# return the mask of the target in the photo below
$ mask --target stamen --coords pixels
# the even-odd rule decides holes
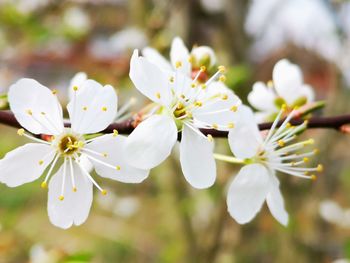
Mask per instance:
[[[115,137],[119,134],[117,130],[115,129],[113,129],[113,137]]]
[[[87,171],[85,169],[78,161],[75,161],[78,165],[85,176],[94,184],[97,189],[101,191],[102,194],[106,193],[106,191],[100,187]]]
[[[102,111],[106,112],[107,111],[107,107],[103,106],[105,107],[102,107]]]
[[[137,101],[137,99],[133,97],[119,109],[117,114],[116,119],[118,119],[123,115],[129,110],[131,106],[135,105],[135,104]]]
[[[63,167],[63,175],[62,182],[61,191],[61,195],[59,196],[59,200],[62,201],[63,201],[64,197],[65,182],[66,178],[66,162],[67,162],[66,158],[64,158]]]
[[[90,159],[96,162],[106,166],[107,167],[117,170],[120,170],[121,168],[120,166],[116,165],[112,165],[106,162],[100,160],[94,157],[87,153],[89,151],[85,151],[88,149],[85,149],[83,150],[86,156]]]
[[[61,155],[57,154],[53,161],[45,178],[41,185],[42,188],[46,188],[47,186],[47,182],[52,173],[53,169],[55,166],[58,160],[58,159],[60,156]]]
[[[180,68],[181,66],[182,68],[182,62],[180,61],[176,61],[175,64],[176,69]]]
[[[77,190],[75,182],[74,173],[73,165],[72,160],[72,159],[70,156],[69,158],[70,172],[72,185],[73,189],[72,188],[73,192],[76,192]]]
[[[48,145],[52,145],[49,142],[42,140],[33,136],[27,134],[24,129],[19,129],[17,132],[18,135],[20,136],[24,136],[29,139],[34,141]]]

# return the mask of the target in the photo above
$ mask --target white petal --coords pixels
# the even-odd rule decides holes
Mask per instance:
[[[213,185],[215,181],[216,177],[216,164],[213,155],[213,143],[203,136],[199,135],[186,125],[185,124],[182,133],[182,137],[180,145],[180,159],[182,170],[186,180],[194,187],[200,189],[207,188]]]
[[[213,82],[208,88],[207,93],[202,96],[199,100],[204,102],[202,106],[194,109],[192,113],[195,120],[211,125],[216,124],[223,127],[219,130],[229,130],[229,124],[234,124],[238,121],[239,117],[238,112],[230,110],[233,106],[240,107],[241,101],[238,97],[221,82]],[[215,99],[209,99],[214,96],[218,97]],[[221,98],[226,95],[226,100]]]
[[[9,88],[8,98],[10,107],[16,118],[21,125],[23,127],[32,133],[37,134],[43,134],[56,135],[62,132],[63,128],[63,118],[61,105],[59,103],[57,98],[50,90],[33,79],[23,78],[19,80]]]
[[[74,96],[74,92],[73,87],[76,86],[82,88],[82,84],[88,79],[87,74],[84,72],[77,72],[73,77],[70,82],[68,93],[70,101],[71,100],[72,100]]]
[[[56,226],[61,228],[66,229],[73,225],[80,225],[85,222],[88,216],[92,202],[93,195],[92,190],[93,189],[91,181],[84,175],[76,164],[73,164],[73,172],[77,191],[75,193],[73,190],[69,165],[67,164],[64,192],[64,200],[59,200],[63,179],[63,165],[59,170],[52,178],[49,183],[48,200],[48,213],[51,223]]]
[[[10,152],[9,151],[1,161],[0,159],[0,181],[11,187],[15,187],[21,185],[25,183],[31,182],[39,178],[42,174],[46,168],[51,162],[53,160],[54,156],[53,148],[49,145],[37,143],[28,143]],[[44,161],[41,165],[39,161]]]
[[[257,154],[258,150],[262,143],[262,138],[255,122],[255,118],[253,112],[247,107],[242,105],[241,108],[242,119],[236,124],[234,128],[229,131],[228,138],[229,143],[232,153],[237,157],[243,159],[252,157]]]
[[[115,118],[117,111],[117,96],[113,87],[109,85],[104,86],[93,80],[86,80],[78,89],[72,99],[67,106],[67,107],[72,125],[72,130],[81,134],[87,134],[96,133],[106,128]]]
[[[107,154],[106,158],[103,155],[89,154],[95,158],[113,166],[114,168],[109,167],[93,160],[91,160],[94,166],[97,173],[103,177],[109,178],[115,180],[127,183],[139,183],[148,177],[149,171],[140,169],[133,167],[126,163],[125,158],[125,154],[124,149],[126,138],[120,135],[114,137],[112,134],[101,136],[90,143],[85,147],[99,153]],[[116,169],[118,166],[118,170]]]
[[[268,121],[273,121],[275,117],[275,115],[273,113],[269,112],[255,112],[254,114],[256,122],[256,123],[260,123]]]
[[[263,111],[268,111],[272,112],[276,111],[275,101],[276,97],[277,97],[272,88],[267,87],[264,83],[260,82],[258,82],[253,85],[253,89],[252,90],[248,95],[248,100],[251,105],[258,110]]]
[[[265,167],[259,164],[250,164],[252,165],[247,165],[242,168],[234,179],[229,188],[227,199],[228,210],[230,214],[238,223],[243,224],[247,223],[252,220],[255,216],[260,210],[271,187],[270,184],[271,184],[268,172]]]
[[[142,169],[149,169],[158,165],[162,162],[169,156],[174,145],[177,139],[177,128],[172,118],[165,115],[154,115],[139,124],[126,140],[125,151],[126,158],[128,163],[133,166]]]
[[[191,76],[191,69],[192,71],[191,65],[189,62],[189,56],[190,58],[189,52],[184,43],[182,39],[178,37],[175,37],[172,42],[170,53],[170,59],[173,66],[175,69],[177,61],[182,63],[182,65],[179,69],[181,72],[187,76]]]
[[[153,48],[147,47],[142,50],[142,52],[143,56],[148,60],[156,65],[161,69],[168,71],[172,71],[173,69],[173,68],[169,61],[168,61],[156,50]]]
[[[303,82],[303,78],[301,70],[297,65],[290,63],[288,60],[284,59],[276,63],[273,70],[273,79],[275,88],[279,96],[281,96],[288,104],[292,104],[299,96],[299,91]]]
[[[144,95],[153,101],[167,106],[171,103],[171,92],[170,87],[169,74],[162,70],[154,64],[149,61],[145,58],[138,55],[138,51],[136,49],[132,56],[130,63],[130,71],[129,75],[136,88]]]
[[[307,102],[309,103],[314,101],[315,99],[315,94],[313,89],[310,85],[304,84],[301,88],[299,96],[301,97],[304,96],[307,98]]]
[[[286,226],[288,223],[288,214],[285,209],[284,205],[284,201],[279,188],[279,182],[277,178],[276,178],[274,174],[270,175],[271,179],[271,187],[270,191],[267,196],[266,201],[267,199],[267,204],[269,208],[271,213],[277,221],[279,221],[282,225]]]

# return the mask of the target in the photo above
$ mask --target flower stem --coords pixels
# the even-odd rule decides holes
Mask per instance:
[[[213,155],[215,159],[228,162],[232,163],[241,164],[245,164],[245,160],[240,159],[230,156],[214,153]]]

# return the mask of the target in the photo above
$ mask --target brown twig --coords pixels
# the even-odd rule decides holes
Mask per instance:
[[[313,117],[308,120],[307,128],[326,128],[330,129],[341,130],[342,125],[350,124],[350,114],[348,115],[343,115],[327,117]],[[111,133],[115,130],[122,134],[129,134],[133,131],[135,127],[133,119],[129,119],[118,123],[114,123],[108,126],[102,133]],[[0,111],[0,123],[16,128],[21,128],[21,126],[11,111]],[[213,129],[201,129],[202,133],[206,135],[210,134],[214,137],[227,137],[228,133],[224,131],[220,131]],[[271,128],[272,123],[270,122],[259,124],[259,130],[265,130]],[[296,118],[289,121],[293,125],[297,125],[303,123],[304,119]],[[64,126],[69,127],[70,123],[66,122]],[[281,119],[279,126],[283,121]]]

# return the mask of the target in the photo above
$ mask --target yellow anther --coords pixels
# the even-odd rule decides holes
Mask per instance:
[[[39,160],[38,164],[39,162],[39,165],[41,165],[45,162],[43,160]]]
[[[172,84],[174,81],[174,77],[172,75],[169,79],[169,80]]]
[[[280,147],[283,147],[285,144],[286,143],[282,140],[278,140],[278,142],[277,142]]]
[[[267,82],[267,86],[270,88],[274,87],[273,86],[273,82],[274,81],[270,80]]]
[[[222,96],[222,100],[227,100],[228,99],[228,95],[227,94],[223,94]]]
[[[201,87],[203,90],[207,88],[207,85],[206,84],[202,84]]]
[[[317,148],[313,150],[314,155],[315,154],[318,154],[319,152],[319,148],[318,150]]]
[[[236,112],[238,108],[236,105],[233,106],[229,109],[234,112]]]
[[[88,108],[85,106],[81,109],[85,110],[83,111],[87,111]]]
[[[310,140],[306,140],[304,143],[304,145],[309,145],[314,144],[314,140],[312,139],[308,139]]]
[[[176,61],[175,66],[177,69],[181,67],[182,67],[182,62],[180,61]]]
[[[33,115],[33,112],[29,109],[25,111],[27,112],[26,113],[29,115]]]
[[[59,92],[55,89],[53,89],[52,92],[53,95],[55,95]]]
[[[155,94],[158,99],[162,98],[161,97],[160,93],[158,92]]]
[[[46,189],[47,187],[47,183],[45,181],[41,183],[41,188]]]
[[[180,98],[185,99],[186,98],[184,94],[182,94],[181,93]]]
[[[300,108],[299,106],[295,106],[294,105],[293,110],[296,110]]]
[[[45,112],[41,112],[41,115],[46,115],[46,113]]]
[[[121,168],[118,164],[116,167],[116,171],[117,169],[119,171]]]
[[[206,70],[206,65],[205,67],[204,65],[200,67],[200,71],[203,72],[207,71]]]
[[[82,141],[78,141],[76,145],[76,147],[81,148],[84,146],[84,142]]]
[[[74,191],[72,192],[77,192],[77,188],[75,187],[74,186],[72,190]]]
[[[191,112],[189,111],[187,111],[185,112],[188,118],[192,118],[193,116]]]
[[[200,101],[196,101],[194,104],[195,106],[200,107],[202,106],[202,102]]]
[[[17,130],[17,134],[20,136],[23,136],[25,134],[25,130],[22,128]]]
[[[284,103],[281,107],[281,110],[284,111],[287,109],[287,105],[285,104]]]
[[[307,163],[308,161],[309,163],[309,158],[305,157],[303,158],[303,162]]]
[[[318,164],[317,169],[316,167],[317,171],[318,172],[322,172],[323,170],[323,165],[322,164]]]
[[[107,191],[103,189],[102,192],[101,190],[102,195],[107,195]]]
[[[196,84],[195,83],[191,83],[191,88],[195,88],[196,86]]]
[[[60,195],[59,198],[60,201],[63,201],[64,200],[64,196],[62,195]]]
[[[212,124],[212,126],[214,129],[218,129],[218,124],[214,124],[216,123]]]
[[[219,77],[219,81],[224,82],[225,82],[227,78],[225,77],[227,76],[222,75]]]
[[[102,111],[106,111],[105,112],[107,111],[107,107],[102,107]]]
[[[311,181],[312,179],[314,182],[317,178],[317,176],[313,174],[310,176]]]
[[[184,108],[184,105],[182,103],[178,103],[177,107],[175,108],[178,110],[180,110]]]
[[[207,138],[209,142],[213,142],[213,138],[211,134],[209,134],[208,133]]]
[[[78,86],[73,86],[73,90],[76,91],[78,90]]]
[[[291,128],[292,127],[291,123],[288,122],[286,126],[286,128]]]
[[[107,153],[103,153],[103,157],[108,157],[108,154]]]
[[[230,129],[235,127],[234,123],[228,123],[227,127],[230,128]]]
[[[303,123],[304,125],[308,125],[309,121],[307,120],[306,119]]]
[[[188,62],[191,63],[193,62],[193,56],[189,56],[188,58]]]
[[[116,137],[119,133],[115,128],[113,131],[113,137]]]
[[[226,70],[225,66],[222,65],[218,67],[218,71],[221,73],[224,73]]]

